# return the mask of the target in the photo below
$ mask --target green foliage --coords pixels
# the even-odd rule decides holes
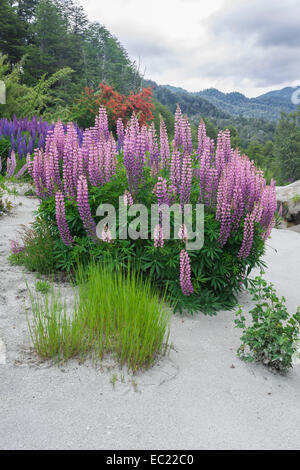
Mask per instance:
[[[4,175],[6,172],[6,164],[9,152],[11,145],[10,139],[1,137],[3,138],[0,139],[0,159],[2,163],[2,166],[0,174]]]
[[[14,64],[19,61],[24,53],[24,37],[26,33],[26,24],[23,19],[18,14],[16,7],[12,5],[16,3],[9,0],[1,0],[0,7],[0,51],[4,54],[9,55],[10,59]]]
[[[55,97],[53,87],[58,82],[66,80],[73,71],[69,68],[64,68],[54,73],[53,75],[46,79],[44,74],[35,86],[27,86],[21,82],[23,68],[26,61],[26,57],[13,67],[11,71],[9,66],[6,62],[6,56],[0,55],[0,80],[3,80],[6,86],[6,104],[0,104],[0,116],[11,120],[14,115],[21,117],[26,117],[30,118],[35,115],[39,115],[50,105],[53,107],[61,102]]]
[[[160,116],[162,117],[165,123],[169,137],[169,138],[173,138],[174,130],[174,116],[171,112],[170,109],[159,102],[154,98],[154,100],[152,97],[152,102],[154,106],[154,110],[152,112],[154,119],[154,123],[157,131],[159,132],[160,126]]]
[[[1,0],[0,13],[0,51],[7,57],[10,64],[5,72],[8,96],[8,103],[5,108],[0,105],[0,115],[10,118],[14,112],[18,117],[46,110],[48,119],[53,115],[67,121],[75,98],[79,98],[80,93],[85,86],[96,87],[101,82],[105,82],[115,87],[119,92],[127,94],[140,88],[141,78],[136,64],[131,62],[126,51],[114,36],[103,26],[95,22],[90,23],[81,6],[71,0],[30,0],[14,2],[7,0]],[[45,104],[44,94],[49,95],[49,88],[45,89],[50,77],[55,77],[55,82],[48,86],[55,91]],[[33,101],[35,108],[31,109]]]
[[[297,194],[293,196],[292,199],[294,205],[297,205],[300,201],[300,195],[298,194]]]
[[[269,284],[259,275],[255,280],[255,286],[249,289],[256,304],[250,312],[252,322],[252,326],[246,326],[246,320],[241,306],[236,314],[237,318],[235,321],[236,327],[243,329],[243,334],[241,338],[242,344],[238,350],[238,356],[247,361],[258,361],[272,368],[282,372],[286,371],[292,367],[292,358],[296,351],[297,340],[299,340],[300,326],[300,307],[295,315],[289,315],[285,303],[285,298],[279,299],[273,284]]]
[[[134,373],[141,368],[148,368],[154,363],[159,353],[166,353],[168,345],[171,310],[166,303],[166,298],[161,299],[151,286],[149,282],[144,280],[129,269],[126,276],[123,272],[111,270],[107,265],[101,265],[93,263],[85,270],[79,268],[76,277],[77,285],[75,289],[75,306],[72,314],[68,315],[66,303],[62,301],[61,294],[52,288],[50,294],[46,294],[42,299],[30,293],[33,315],[33,321],[28,323],[33,344],[36,351],[41,357],[62,361],[78,355],[83,360],[88,356],[92,356],[96,360],[100,359],[109,352],[122,365],[126,364]]]
[[[274,154],[281,182],[294,181],[300,179],[300,106],[299,110],[288,115],[283,112],[277,128],[275,138]]]
[[[36,292],[43,293],[41,294],[45,294],[49,293],[51,287],[49,283],[50,282],[40,280],[36,282],[35,287]]]
[[[54,239],[48,226],[44,221],[37,219],[33,227],[32,228],[24,227],[20,235],[22,241],[24,246],[24,250],[17,254],[11,254],[10,257],[11,264],[17,264],[24,265],[29,271],[36,271],[43,274],[48,274],[53,272],[55,268],[54,257],[53,250],[54,252]]]

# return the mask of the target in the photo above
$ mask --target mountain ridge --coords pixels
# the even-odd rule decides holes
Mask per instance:
[[[248,118],[254,117],[269,120],[278,120],[282,111],[289,113],[297,109],[297,105],[292,102],[292,95],[296,90],[300,90],[300,86],[292,87],[287,87],[277,90],[273,90],[253,98],[249,98],[237,91],[225,93],[215,88],[210,88],[196,92],[190,92],[179,87],[175,87],[171,85],[157,85],[161,95],[163,88],[176,96],[188,96],[202,98],[209,102],[224,113],[234,116],[242,116]],[[192,114],[188,112],[186,114]]]

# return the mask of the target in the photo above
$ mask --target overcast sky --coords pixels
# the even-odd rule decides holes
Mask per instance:
[[[146,70],[145,77],[153,80],[160,84],[169,84],[181,87],[191,91],[197,91],[214,86],[224,92],[240,91],[249,96],[256,96],[269,90],[286,86],[300,85],[300,0],[81,0],[89,19],[105,25],[120,40],[132,59],[141,60],[141,70]]]

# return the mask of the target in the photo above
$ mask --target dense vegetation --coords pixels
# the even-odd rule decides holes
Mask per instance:
[[[142,93],[142,86],[151,86],[153,92],[151,112],[156,128],[159,129],[161,114],[166,125],[169,137],[173,138],[174,120],[173,114],[178,103],[190,119],[193,144],[197,144],[197,129],[200,119],[205,120],[207,135],[216,140],[219,130],[230,129],[232,148],[237,147],[263,169],[268,182],[273,178],[281,185],[300,177],[299,172],[299,114],[291,101],[292,88],[287,88],[250,99],[239,93],[225,93],[212,89],[197,93],[190,93],[180,88],[158,85],[154,82],[143,80],[135,63],[131,61],[125,49],[104,25],[88,21],[82,7],[73,0],[2,0],[0,7],[0,80],[5,80],[7,95],[6,105],[0,105],[0,116],[11,120],[14,115],[31,119],[35,115],[50,123],[59,118],[66,124],[70,121],[77,122],[80,127],[92,126],[99,104],[108,104],[98,97],[104,89],[99,88],[100,83],[113,88],[114,97],[121,96],[127,107],[127,116],[139,109],[130,97]],[[4,160],[3,171],[10,146],[6,135],[2,133],[0,137],[0,157]],[[280,110],[290,114],[280,116]],[[22,132],[16,146],[24,136]]]
[[[205,123],[201,120],[198,131],[198,146],[193,148],[191,130],[188,120],[177,107],[175,118],[173,149],[171,154],[165,123],[161,120],[159,142],[153,124],[149,127],[140,124],[134,114],[125,129],[120,117],[117,122],[117,143],[109,131],[106,110],[101,106],[94,126],[79,134],[72,122],[66,128],[59,121],[48,135],[44,153],[40,150],[36,151],[33,160],[27,159],[28,170],[34,181],[37,195],[41,200],[34,232],[25,233],[23,249],[13,246],[15,261],[37,270],[72,270],[79,259],[86,265],[92,258],[100,262],[108,262],[117,267],[133,264],[150,277],[159,289],[166,289],[179,310],[184,309],[213,313],[219,309],[232,307],[236,301],[235,294],[248,280],[248,276],[253,267],[261,264],[260,259],[264,251],[264,242],[273,227],[276,202],[274,181],[268,187],[261,173],[247,157],[232,149],[229,131],[219,132],[216,143],[207,135]],[[186,204],[191,204],[190,221],[171,215],[167,229],[163,220],[163,211],[174,204],[181,211]],[[113,220],[100,219],[99,205],[110,204],[117,217]],[[195,237],[204,243],[188,252],[187,241]],[[136,217],[136,208],[132,204],[142,204],[147,214]],[[201,223],[198,203],[203,203],[205,209]],[[158,208],[157,220],[153,223],[152,214],[156,203]],[[136,231],[132,237],[126,233],[134,227]],[[200,234],[204,225],[205,234]],[[45,252],[45,239],[48,246]]]
[[[62,69],[68,68],[72,70],[71,74],[62,77],[55,87],[56,100],[61,100],[62,105],[70,104],[73,100],[86,86],[95,87],[101,82],[109,83],[122,93],[128,93],[139,88],[141,83],[141,78],[136,66],[129,58],[127,53],[115,37],[108,31],[106,27],[95,22],[89,22],[81,6],[71,0],[1,0],[0,13],[0,50],[2,54],[7,55],[11,65],[16,65],[23,57],[21,83],[31,87],[36,85],[43,76],[47,78]]]

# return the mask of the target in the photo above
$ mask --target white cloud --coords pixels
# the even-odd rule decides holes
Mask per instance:
[[[253,96],[277,87],[299,84],[300,80],[300,0],[250,0],[163,0],[154,0],[150,3],[145,0],[113,0],[107,1],[81,0],[89,19],[106,25],[111,32],[116,35],[133,59],[137,60],[141,57],[142,69],[146,68],[146,77],[154,80],[161,84],[167,83],[194,91],[209,87],[215,87],[225,91],[237,90]]]

